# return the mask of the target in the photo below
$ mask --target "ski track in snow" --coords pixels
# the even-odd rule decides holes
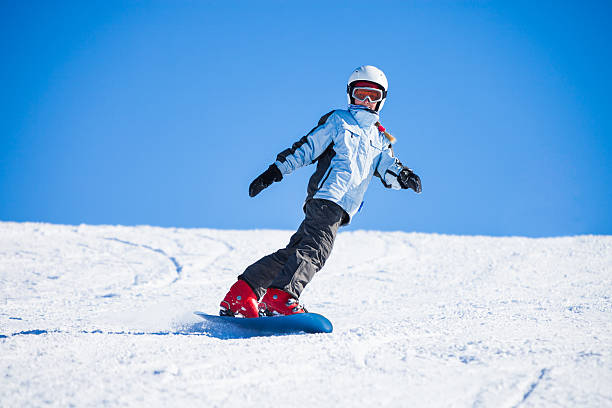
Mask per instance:
[[[330,260],[301,296],[309,310],[328,316],[335,326],[332,334],[220,339],[197,332],[200,319],[192,314],[196,309],[216,314],[220,299],[246,266],[287,243],[292,231],[238,231],[110,226],[68,226],[44,224],[0,222],[0,406],[196,405],[210,407],[285,405],[316,406],[538,407],[543,406],[612,406],[612,236],[586,236],[534,239],[516,237],[504,238],[368,231],[340,232]]]
[[[173,265],[176,271],[177,276],[172,283],[175,283],[179,279],[180,279],[183,266],[179,263],[175,257],[167,255],[166,252],[161,249],[157,248],[152,248],[151,246],[133,243],[128,241],[121,240],[117,238],[105,238],[105,239],[122,243],[131,246],[140,247],[160,254],[167,258]]]

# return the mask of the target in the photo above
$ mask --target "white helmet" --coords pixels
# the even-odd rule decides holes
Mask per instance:
[[[383,98],[376,106],[376,111],[380,111],[382,108],[386,99],[388,87],[388,82],[384,73],[376,67],[369,65],[364,65],[355,69],[349,77],[347,85],[347,98],[349,104],[353,103],[351,95],[352,93],[352,83],[359,81],[365,81],[372,82],[382,87],[383,93]]]

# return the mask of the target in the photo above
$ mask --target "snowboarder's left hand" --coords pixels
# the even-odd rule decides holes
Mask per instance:
[[[281,172],[275,164],[271,164],[268,169],[259,176],[250,184],[249,189],[249,196],[253,197],[260,193],[264,189],[270,186],[274,182],[281,181],[283,177]]]
[[[412,170],[405,166],[400,172],[398,176],[398,180],[400,185],[403,189],[409,189],[407,188],[413,189],[417,193],[421,193],[422,190],[421,181],[418,175],[415,174]]]

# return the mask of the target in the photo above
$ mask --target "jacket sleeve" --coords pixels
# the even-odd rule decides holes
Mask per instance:
[[[331,143],[336,132],[336,128],[329,117],[333,111],[321,118],[319,125],[312,130],[298,141],[293,144],[291,148],[285,150],[278,154],[275,163],[283,175],[289,174],[301,167],[311,164],[322,154]]]
[[[376,169],[375,175],[380,178],[385,187],[397,190],[401,189],[398,179],[398,176],[403,167],[402,163],[394,155],[391,145],[388,145],[381,154],[381,158]]]

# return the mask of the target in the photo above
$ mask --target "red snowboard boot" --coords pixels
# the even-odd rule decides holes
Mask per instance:
[[[272,288],[268,288],[266,293],[259,306],[260,314],[269,316],[286,315],[301,313],[307,313],[307,310],[303,306],[299,304],[297,299],[293,298],[290,294],[279,289]]]
[[[233,284],[229,291],[226,295],[224,299],[220,304],[220,310],[219,314],[222,316],[228,316],[252,318],[259,317],[257,297],[249,285],[249,284],[242,280],[239,280]]]

